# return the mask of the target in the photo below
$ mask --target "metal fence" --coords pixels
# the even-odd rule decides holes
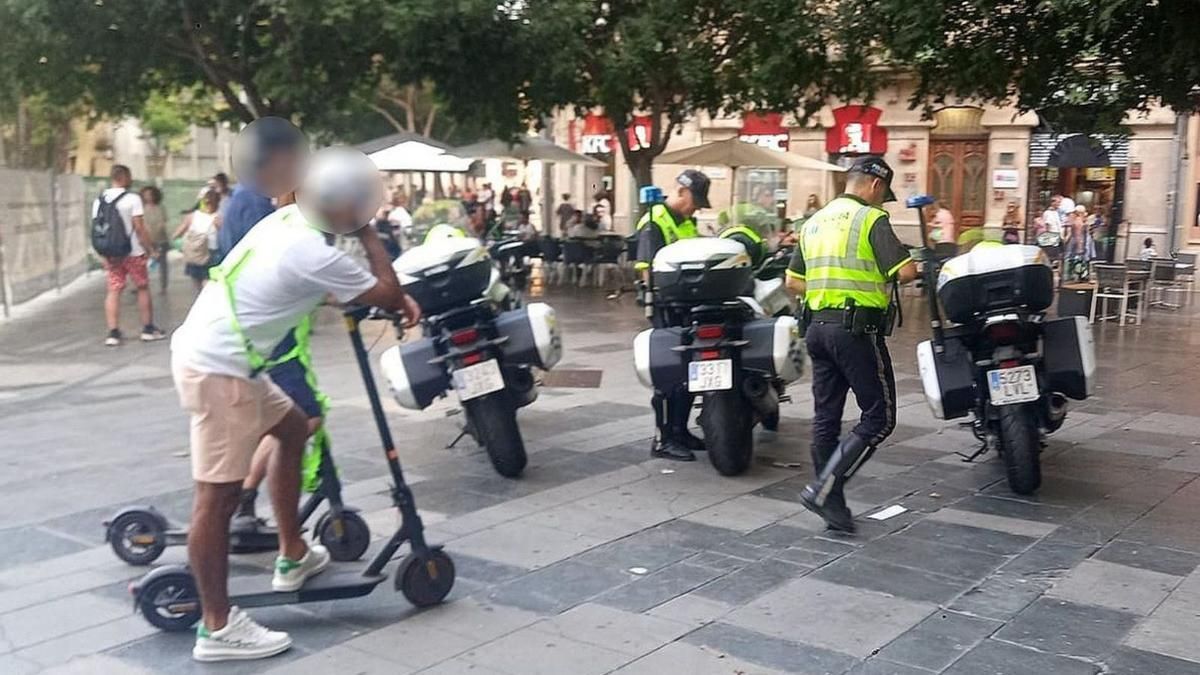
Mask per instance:
[[[84,185],[81,177],[40,171],[17,170],[0,168],[0,295],[6,317],[12,305],[29,299],[47,290],[58,288],[82,274],[88,267],[89,249],[84,211]]]

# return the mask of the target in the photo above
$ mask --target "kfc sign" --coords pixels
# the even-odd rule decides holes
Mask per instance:
[[[885,154],[887,147],[887,131],[878,125],[882,111],[873,107],[851,105],[832,110],[835,121],[835,125],[826,131],[826,151],[830,154]]]
[[[610,155],[616,148],[615,127],[608,118],[594,113],[585,116],[580,142],[581,153],[592,155]],[[649,148],[651,144],[652,118],[648,116],[635,116],[626,130],[628,142],[631,152]]]
[[[745,142],[757,145],[774,151],[787,152],[789,145],[789,135],[787,129],[782,126],[782,113],[745,113],[743,117],[742,127],[739,133],[739,139]]]

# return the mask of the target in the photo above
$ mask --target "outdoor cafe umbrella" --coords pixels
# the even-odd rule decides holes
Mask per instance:
[[[473,160],[445,152],[442,148],[416,141],[405,141],[373,152],[368,155],[380,171],[412,172],[461,173],[468,172]]]
[[[578,164],[594,166],[607,166],[604,162],[563,148],[546,139],[535,137],[523,137],[511,142],[500,139],[491,139],[452,149],[456,156],[480,159],[504,159],[525,162],[536,160],[558,163]]]
[[[734,137],[727,140],[712,142],[663,154],[657,159],[657,163],[702,166],[720,166],[729,167],[734,175],[730,178],[736,178],[736,169],[744,167],[796,169],[844,172],[843,168],[827,162],[787,152],[773,151]],[[730,180],[730,204],[732,209],[736,180]]]

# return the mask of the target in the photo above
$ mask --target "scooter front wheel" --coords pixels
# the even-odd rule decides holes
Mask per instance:
[[[165,531],[159,518],[147,511],[129,511],[118,516],[112,523],[109,529],[109,540],[111,548],[117,557],[129,564],[137,566],[149,565],[161,555],[166,547]]]
[[[179,572],[160,576],[148,582],[141,589],[138,596],[138,608],[150,624],[164,631],[175,632],[185,631],[192,627],[201,617],[201,606],[194,579],[189,573]]]
[[[401,563],[396,571],[395,586],[414,606],[422,608],[432,606],[441,603],[451,590],[455,581],[455,567],[451,558],[443,550],[430,550],[427,555],[409,554]]]
[[[357,561],[366,551],[370,543],[370,530],[368,525],[358,513],[351,511],[342,511],[340,527],[333,516],[326,514],[320,521],[316,534],[320,542],[329,552],[333,560],[341,562]]]

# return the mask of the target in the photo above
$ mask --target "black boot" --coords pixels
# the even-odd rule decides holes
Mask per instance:
[[[256,517],[255,506],[257,495],[257,489],[243,489],[240,496],[239,507],[232,519],[230,527],[231,531],[238,533],[255,532],[265,522]]]
[[[691,433],[687,426],[692,407],[694,397],[686,391],[679,391],[667,398],[666,418],[670,429],[669,436],[679,445],[690,451],[703,451],[705,447],[703,440]]]
[[[705,451],[704,439],[692,434],[690,430],[684,427],[672,431],[670,437],[680,445],[685,448],[691,451]]]
[[[654,441],[651,453],[652,457],[668,459],[676,461],[695,461],[695,456],[693,452],[676,439],[669,436],[665,436]]]
[[[830,529],[852,533],[855,529],[853,517],[844,500],[843,489],[846,480],[853,472],[869,455],[871,447],[865,440],[851,432],[845,437],[827,460],[822,462],[814,450],[814,459],[817,463],[817,479],[804,488],[800,496],[804,506],[824,519]]]

